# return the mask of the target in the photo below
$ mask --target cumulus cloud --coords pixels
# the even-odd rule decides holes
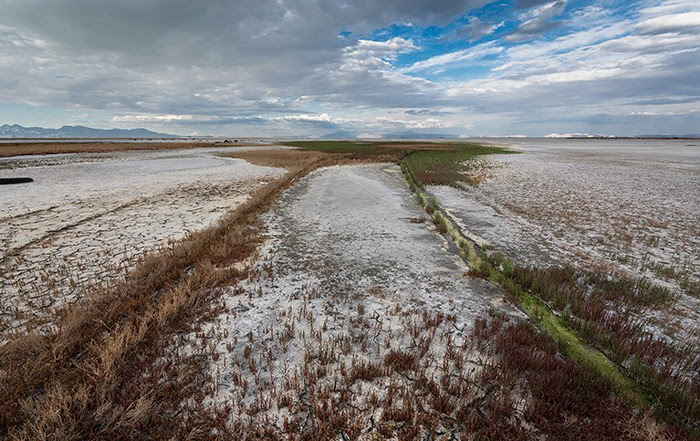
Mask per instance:
[[[359,40],[355,46],[346,47],[343,51],[343,57],[341,67],[346,71],[362,71],[371,70],[390,69],[391,65],[389,61],[394,60],[398,54],[412,51],[417,49],[413,42],[400,37],[396,37],[386,41]]]
[[[563,128],[577,127],[582,131],[599,132],[603,131],[627,134],[646,133],[692,132],[692,127],[700,123],[700,115],[696,112],[698,83],[700,76],[700,40],[689,29],[692,22],[686,15],[681,26],[678,19],[665,20],[667,8],[661,3],[655,9],[643,11],[638,18],[621,19],[596,13],[596,21],[552,40],[536,40],[507,47],[490,66],[490,74],[482,78],[452,82],[445,92],[454,100],[468,102],[473,109],[486,115],[505,117],[509,127],[518,130],[537,127],[544,133],[554,123]],[[646,32],[649,24],[672,23],[676,26],[672,32]],[[675,8],[680,8],[676,2],[667,2]]]
[[[356,44],[343,48],[341,59],[328,62],[307,78],[296,85],[307,98],[317,101],[329,100],[336,104],[356,106],[372,106],[380,108],[428,106],[437,106],[441,101],[440,88],[428,80],[407,75],[402,71],[394,68],[391,62],[400,54],[416,50],[417,46],[411,41],[398,37],[383,41],[359,40]]]
[[[263,111],[304,112],[302,98],[306,96],[322,102],[359,101],[370,93],[356,94],[347,88],[361,81],[377,91],[393,82],[413,88],[416,83],[408,79],[380,73],[397,54],[415,48],[410,41],[394,37],[381,42],[353,38],[338,39],[339,29],[346,29],[359,36],[400,20],[420,24],[446,23],[468,10],[485,4],[483,0],[398,1],[375,2],[371,1],[300,0],[295,2],[264,0],[204,0],[200,2],[185,0],[148,0],[116,2],[25,0],[3,0],[0,18],[0,44],[3,49],[0,87],[10,93],[2,98],[6,101],[163,114],[220,113],[253,114]],[[358,70],[355,80],[348,78],[336,87],[327,83],[340,67]],[[275,104],[265,99],[270,97],[280,100]],[[325,75],[328,81],[317,81]]]

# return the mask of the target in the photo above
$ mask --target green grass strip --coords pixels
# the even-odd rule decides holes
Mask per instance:
[[[511,154],[517,152],[500,147],[473,143],[457,143],[455,144],[446,144],[450,150],[423,150],[415,152],[406,157],[404,162],[408,166],[416,180],[426,185],[445,185],[454,186],[466,180],[471,173],[478,172],[478,164],[472,160],[479,156],[493,154]]]

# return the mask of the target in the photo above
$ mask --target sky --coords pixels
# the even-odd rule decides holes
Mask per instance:
[[[627,1],[541,0],[235,0],[0,0],[0,123],[48,127],[83,125],[100,128],[142,128],[183,135],[263,136],[267,137],[345,135],[371,138],[393,134],[443,134],[455,136],[542,136],[553,133],[586,133],[623,135],[700,133],[700,0]]]

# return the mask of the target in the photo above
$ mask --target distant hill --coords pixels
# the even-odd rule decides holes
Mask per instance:
[[[132,129],[98,129],[82,126],[71,126],[67,125],[57,129],[50,129],[39,127],[24,127],[17,124],[11,125],[5,124],[0,127],[0,138],[175,138],[180,137],[176,135],[153,132],[142,128]]]
[[[338,131],[324,135],[320,138],[325,139],[351,139],[355,138],[357,134],[355,132],[345,131],[341,131],[343,130],[339,131]]]

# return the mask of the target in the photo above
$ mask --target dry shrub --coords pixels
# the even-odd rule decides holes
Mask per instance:
[[[347,379],[346,377],[347,383],[351,384],[358,380],[371,381],[378,377],[385,375],[385,370],[380,366],[371,362],[362,360],[358,362],[354,362],[351,368],[348,372]]]
[[[392,367],[395,371],[414,371],[417,367],[417,361],[416,356],[408,352],[397,350],[391,350],[384,358],[384,363],[388,366]]]
[[[288,150],[249,150],[238,152],[225,153],[221,156],[243,159],[257,165],[285,168],[293,170],[311,161],[318,161],[324,165],[348,165],[368,163],[395,162],[406,154],[406,149],[387,150],[383,149],[375,151],[364,151],[337,153],[309,150],[290,149]]]
[[[648,414],[640,415],[632,404],[616,397],[613,383],[589,368],[563,357],[555,341],[526,322],[509,323],[500,317],[494,317],[489,320],[479,319],[472,333],[473,343],[477,349],[486,353],[499,362],[483,370],[479,380],[483,387],[491,390],[483,402],[487,410],[468,414],[466,423],[476,433],[491,439],[529,439],[521,430],[525,425],[533,427],[549,439],[604,440],[615,440],[686,439],[684,435],[654,420]],[[519,402],[523,411],[515,412]],[[632,430],[632,426],[638,426],[638,430]]]

